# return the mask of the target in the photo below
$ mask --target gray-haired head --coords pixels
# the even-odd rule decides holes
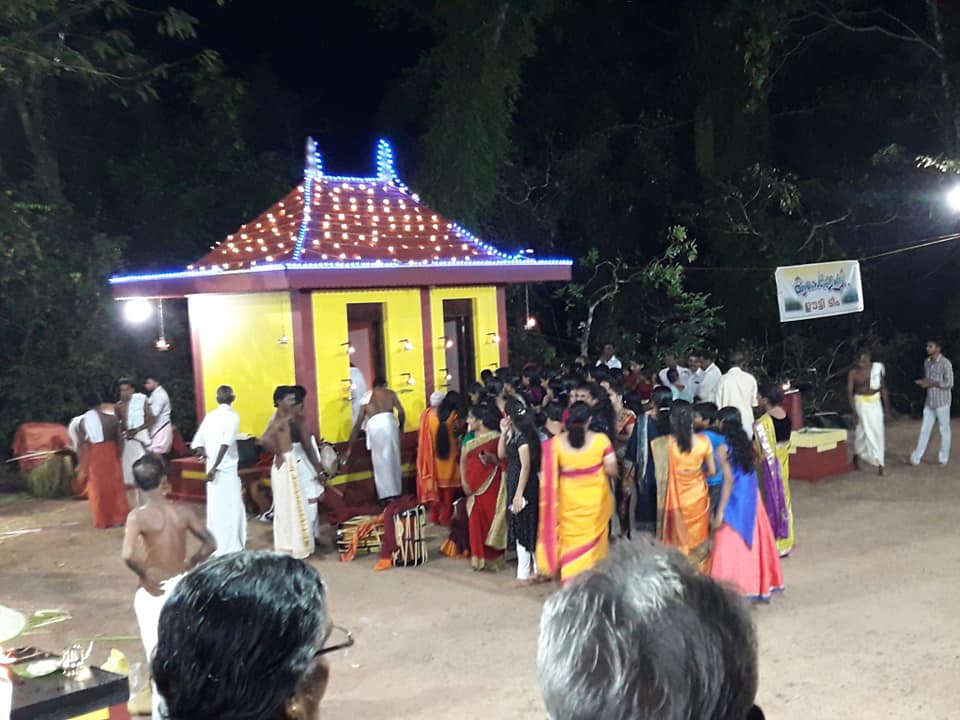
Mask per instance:
[[[217,404],[232,404],[235,399],[235,394],[231,386],[222,385],[217,388],[216,395]]]
[[[742,720],[752,708],[757,687],[757,655],[753,625],[742,601],[712,580],[694,573],[685,559],[674,551],[642,540],[617,544],[607,562],[549,597],[541,617],[537,663],[539,684],[551,720],[653,720]]]

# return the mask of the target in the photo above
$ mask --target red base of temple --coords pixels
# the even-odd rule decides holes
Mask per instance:
[[[852,472],[855,468],[849,460],[846,442],[839,442],[835,448],[824,452],[818,452],[813,448],[798,448],[790,459],[790,478],[808,482],[818,482],[827,478]]]
[[[172,500],[188,502],[204,503],[206,486],[203,460],[195,457],[185,457],[171,460],[168,469],[168,478],[171,488],[169,495]],[[343,496],[342,504],[349,506],[360,506],[377,505],[378,501],[375,483],[372,477],[333,485]],[[416,460],[417,432],[404,433],[401,443],[401,463],[411,468],[403,473],[403,492],[412,494],[416,492],[415,464]],[[250,512],[258,510],[249,499],[246,489],[250,483],[270,477],[270,467],[268,463],[239,471],[245,490],[245,501]],[[359,442],[355,447],[354,457],[349,465],[340,474],[372,473],[372,469],[369,454]],[[346,444],[342,443],[336,446],[339,453],[345,454]]]

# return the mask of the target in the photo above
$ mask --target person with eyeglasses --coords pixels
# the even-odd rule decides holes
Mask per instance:
[[[153,676],[170,720],[217,720],[242,717],[254,720],[317,720],[330,673],[329,655],[355,644],[351,632],[330,622],[325,585],[319,573],[304,561],[272,552],[258,551],[221,556],[207,563],[185,577],[167,601],[160,617],[159,638],[152,660]]]

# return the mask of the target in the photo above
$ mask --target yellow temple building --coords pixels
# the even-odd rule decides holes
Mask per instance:
[[[242,432],[259,436],[273,414],[272,393],[276,385],[297,384],[307,387],[306,416],[325,440],[336,443],[348,440],[358,370],[368,386],[381,375],[398,394],[407,414],[405,449],[415,434],[417,420],[433,390],[463,389],[483,371],[508,364],[505,288],[508,284],[570,280],[572,262],[567,259],[539,259],[525,251],[510,254],[493,247],[422,203],[397,177],[390,144],[380,139],[376,149],[376,173],[369,177],[327,176],[313,139],[307,141],[307,159],[303,182],[259,216],[239,228],[193,264],[182,270],[115,276],[110,281],[116,300],[187,298],[198,419],[216,406],[215,389],[223,383],[235,387]],[[369,469],[354,468],[342,481],[369,479]]]

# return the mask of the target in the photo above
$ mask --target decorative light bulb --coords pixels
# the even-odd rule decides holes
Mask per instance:
[[[132,324],[141,324],[150,318],[153,313],[153,304],[148,300],[144,298],[136,298],[124,302],[123,312],[125,320]]]

